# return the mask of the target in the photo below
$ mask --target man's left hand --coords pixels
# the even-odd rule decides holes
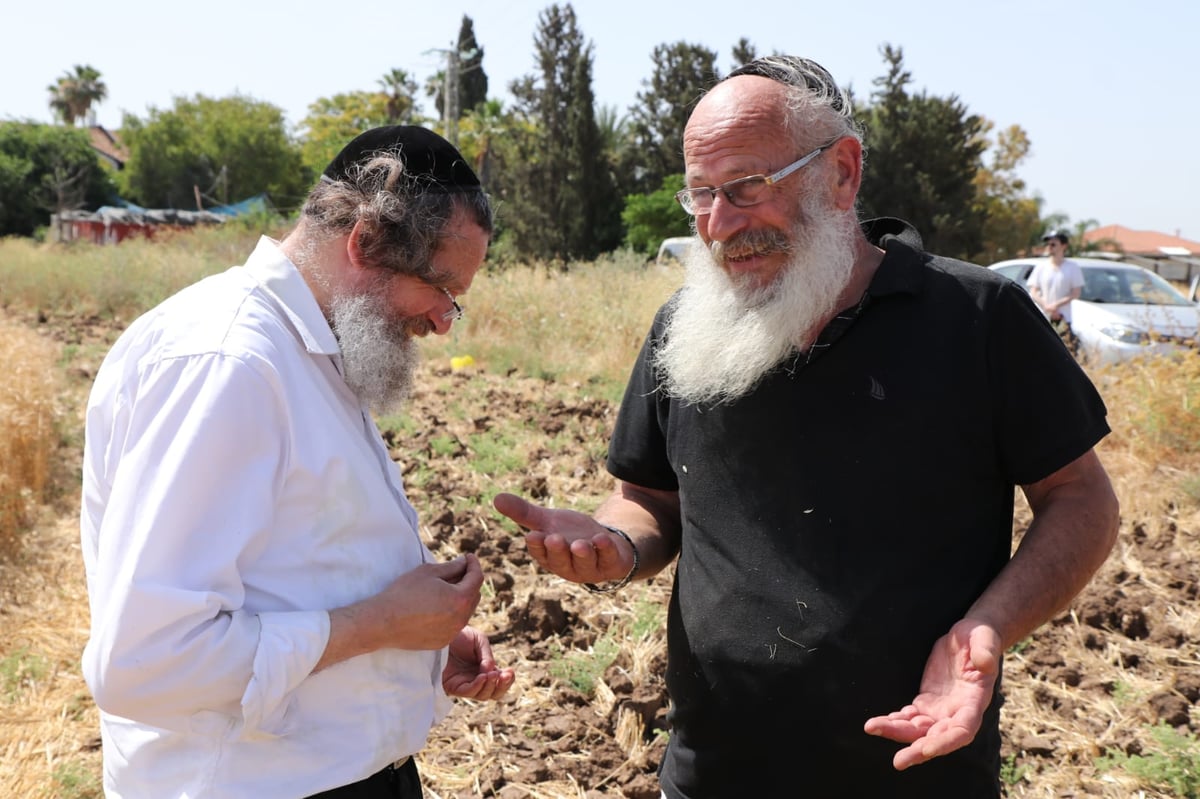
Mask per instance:
[[[869,719],[864,726],[865,732],[909,745],[895,753],[893,765],[899,771],[956,750],[971,742],[979,730],[984,712],[990,703],[1000,664],[1001,639],[996,630],[976,620],[963,619],[935,643],[924,670],[919,693],[910,705],[890,714]]]
[[[442,677],[443,687],[447,695],[483,701],[499,699],[505,695],[514,682],[515,674],[512,668],[497,668],[488,639],[485,635],[468,626],[463,628],[450,644],[448,658]]]

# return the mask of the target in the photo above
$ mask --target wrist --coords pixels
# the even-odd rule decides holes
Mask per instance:
[[[640,553],[629,534],[618,528],[606,524],[602,524],[608,531],[624,539],[630,546],[633,558],[633,563],[628,573],[621,579],[613,583],[602,586],[592,583],[583,583],[584,587],[591,593],[608,593],[617,591],[630,583],[637,573],[640,565]]]

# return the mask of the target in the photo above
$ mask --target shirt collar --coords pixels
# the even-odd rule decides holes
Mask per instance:
[[[244,265],[249,274],[270,294],[277,300],[298,332],[307,350],[313,354],[335,355],[340,352],[336,339],[324,315],[300,272],[279,248],[278,242],[264,235]]]
[[[922,250],[922,240],[916,229],[903,220],[885,217],[864,221],[861,226],[864,234],[872,245],[885,249],[885,256],[872,278],[867,290],[853,307],[844,309],[823,328],[810,348],[797,359],[796,368],[810,363],[829,349],[848,331],[873,302],[893,294],[919,294],[924,278],[924,264],[929,258]]]
[[[924,265],[930,258],[923,250],[922,240],[917,230],[903,220],[892,218],[880,218],[864,221],[861,228],[871,244],[884,249],[885,257],[873,276],[867,292],[875,300],[891,294],[919,294],[924,278]]]

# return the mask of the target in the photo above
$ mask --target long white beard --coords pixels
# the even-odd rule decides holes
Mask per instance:
[[[749,393],[763,377],[794,353],[806,351],[813,343],[825,319],[838,309],[834,306],[851,279],[858,225],[852,212],[840,212],[827,208],[804,208],[801,220],[791,231],[791,246],[776,238],[776,249],[791,249],[791,254],[774,283],[762,288],[739,287],[719,265],[712,252],[701,247],[691,248],[685,260],[685,284],[678,296],[675,311],[665,330],[665,343],[653,361],[663,378],[663,388],[670,396],[691,404],[729,403]],[[744,242],[741,235],[723,245],[725,252],[762,246],[762,236]]]
[[[378,292],[336,296],[330,302],[330,326],[338,340],[342,356],[345,381],[364,404],[377,412],[395,412],[410,393],[413,385],[415,368],[419,361],[419,349],[412,335],[413,320],[389,318],[384,301]]]

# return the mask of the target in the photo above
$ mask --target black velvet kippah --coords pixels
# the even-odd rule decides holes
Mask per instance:
[[[479,179],[458,150],[446,140],[429,129],[418,126],[395,125],[370,129],[357,136],[345,146],[324,170],[322,178],[334,181],[345,179],[351,167],[367,161],[378,153],[394,153],[403,161],[408,172],[417,179],[428,184],[430,189],[451,192],[469,192],[482,190]]]

